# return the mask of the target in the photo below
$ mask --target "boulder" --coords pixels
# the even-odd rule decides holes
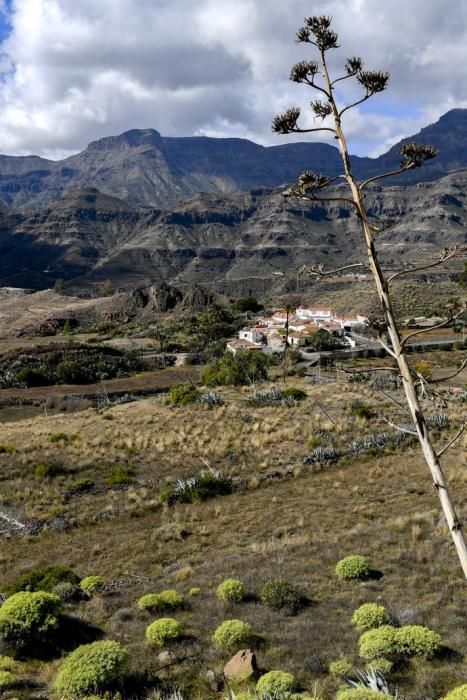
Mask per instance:
[[[225,666],[223,670],[224,676],[227,681],[235,681],[237,682],[249,679],[257,673],[257,665],[255,653],[250,650],[241,650],[233,656]]]

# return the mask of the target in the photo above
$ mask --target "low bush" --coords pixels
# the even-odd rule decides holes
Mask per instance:
[[[442,644],[442,639],[439,634],[425,627],[417,625],[407,625],[399,628],[395,630],[395,645],[397,653],[404,656],[417,656],[428,659],[433,657],[440,648]]]
[[[356,417],[363,418],[367,420],[371,420],[376,415],[373,409],[368,405],[361,401],[357,400],[351,404],[350,409],[351,414]]]
[[[301,401],[307,398],[307,393],[303,390],[299,388],[295,387],[287,387],[284,391],[285,398],[290,399],[294,401]]]
[[[17,449],[14,445],[8,444],[0,444],[0,454],[12,454],[16,453]]]
[[[4,656],[0,655],[0,670],[3,671],[10,671],[14,670],[15,666],[15,661],[12,657],[8,656]]]
[[[449,692],[442,700],[467,700],[467,684],[458,687]]]
[[[365,556],[359,555],[349,555],[338,562],[335,569],[336,574],[340,580],[364,579],[369,577],[370,571],[370,565],[369,561]]]
[[[73,699],[79,696],[105,691],[108,686],[120,677],[129,656],[128,651],[117,642],[106,640],[80,646],[65,658],[60,667],[53,686],[55,691],[65,698]]]
[[[374,629],[370,630],[362,634],[359,641],[359,653],[361,657],[368,661],[375,659],[389,657],[393,656],[397,650],[395,634],[396,630],[393,626],[384,625]]]
[[[181,635],[181,625],[177,620],[170,618],[160,618],[149,625],[146,630],[146,639],[159,647],[162,647],[169,643],[178,639]]]
[[[201,591],[202,590],[198,587],[193,587],[189,590],[188,595],[191,597],[195,597],[200,595]]]
[[[291,693],[296,687],[296,681],[294,676],[290,673],[278,670],[273,670],[261,676],[256,685],[257,691],[262,695],[277,697],[283,694]]]
[[[3,691],[9,689],[15,685],[17,679],[11,671],[0,670],[0,691]]]
[[[138,601],[138,607],[142,610],[147,610],[151,612],[166,609],[175,609],[181,607],[183,604],[183,597],[175,590],[169,589],[157,594],[147,594],[141,597]]]
[[[70,568],[65,565],[49,565],[49,566],[33,569],[27,572],[16,579],[7,587],[7,593],[12,594],[21,591],[45,591],[49,592],[53,590],[55,586],[61,583],[70,583],[74,585],[78,584],[80,580],[79,576]]]
[[[41,479],[52,478],[59,475],[64,474],[65,470],[62,464],[52,461],[47,461],[38,465],[35,470],[35,474],[36,478]]]
[[[226,620],[218,626],[213,635],[212,640],[215,645],[233,651],[239,649],[250,641],[252,634],[252,629],[249,623],[239,620],[233,619],[235,620]]]
[[[394,700],[394,698],[386,693],[381,692],[369,689],[362,686],[361,688],[357,688],[343,687],[339,689],[336,696],[336,700]]]
[[[127,485],[131,484],[135,482],[133,475],[134,472],[132,467],[124,464],[114,464],[106,478],[106,484],[109,486],[116,486]]]
[[[86,577],[81,580],[79,585],[82,590],[90,596],[97,594],[102,588],[104,584],[103,579],[99,576],[95,575],[91,575]]]
[[[344,678],[348,676],[352,673],[353,669],[353,664],[346,658],[342,658],[329,664],[329,673],[334,676],[338,678]]]
[[[199,397],[199,394],[195,387],[191,384],[179,384],[172,387],[167,396],[165,402],[167,405],[182,406],[196,403]]]
[[[178,503],[188,503],[201,502],[217,496],[221,496],[231,494],[233,490],[233,482],[229,477],[223,476],[220,472],[212,471],[202,471],[197,476],[187,479],[180,479],[174,484],[167,487],[161,492],[161,500],[171,505]]]
[[[366,630],[377,628],[388,623],[389,621],[389,617],[386,610],[383,606],[372,603],[368,603],[359,607],[354,613],[352,619],[352,623],[357,629]]]
[[[60,442],[67,443],[75,441],[78,437],[77,435],[64,433],[59,431],[58,433],[54,433],[49,436],[49,441],[52,443],[56,443]]]
[[[228,603],[231,602],[240,602],[243,598],[245,594],[245,586],[239,579],[226,579],[220,584],[218,586],[216,590],[217,597],[224,602]]]
[[[267,581],[263,587],[261,593],[261,598],[262,602],[272,608],[277,609],[287,608],[290,614],[295,614],[302,606],[304,602],[304,598],[300,591],[294,585],[284,578],[278,578]]]
[[[41,591],[33,592],[21,591],[6,599],[0,609],[0,638],[6,646],[17,651],[32,648],[47,641],[48,635],[57,628],[62,605],[60,598],[48,592]]]

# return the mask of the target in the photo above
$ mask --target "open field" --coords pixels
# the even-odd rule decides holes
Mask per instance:
[[[109,582],[133,576],[149,577],[87,601],[68,605],[69,611],[130,648],[134,674],[145,668],[147,684],[165,679],[183,689],[190,700],[206,700],[225,697],[208,686],[206,670],[221,671],[230,654],[214,649],[209,638],[222,619],[240,618],[250,622],[258,637],[256,645],[260,667],[290,670],[311,694],[315,687],[324,700],[332,699],[339,682],[328,674],[328,663],[346,654],[358,668],[357,633],[349,622],[355,608],[366,602],[380,602],[403,624],[424,624],[442,634],[447,651],[433,661],[412,661],[397,665],[388,678],[406,699],[437,698],[467,677],[467,662],[464,658],[467,615],[465,584],[440,511],[437,495],[415,445],[388,446],[353,459],[345,456],[333,465],[304,468],[303,460],[310,438],[343,450],[351,440],[388,429],[379,416],[393,412],[390,400],[374,396],[367,387],[348,384],[343,378],[331,385],[312,386],[295,377],[287,382],[305,389],[307,400],[289,407],[254,407],[246,401],[249,389],[222,389],[224,405],[216,408],[165,406],[161,397],[151,397],[97,414],[93,409],[70,415],[41,416],[2,425],[2,443],[15,447],[0,456],[1,491],[6,505],[24,505],[27,517],[46,523],[38,534],[1,541],[0,590],[30,568],[57,563],[70,565],[81,577],[96,573]],[[191,587],[200,587],[200,595],[174,616],[183,623],[187,637],[171,649],[183,661],[162,672],[157,656],[144,640],[144,628],[154,618],[136,608],[136,600],[145,593],[174,588],[186,596]],[[168,505],[161,502],[161,489],[176,479],[190,477],[211,466],[234,479],[235,493],[202,503]],[[257,597],[266,579],[283,576],[298,586],[311,602],[294,617],[264,606]],[[444,464],[462,518],[467,518],[466,436],[446,455]],[[380,576],[363,582],[339,582],[333,571],[338,559],[353,553],[367,554]],[[43,697],[58,662],[21,663],[22,697]],[[246,582],[247,601],[225,607],[215,597],[216,584],[233,575]],[[437,444],[444,445],[465,413],[465,404],[457,403],[449,411],[452,426],[435,434]],[[130,482],[112,487],[108,480],[116,463],[127,467]],[[376,411],[370,420],[354,416],[349,408],[359,398]],[[60,467],[54,477],[38,477],[36,469],[41,463],[56,463]],[[90,490],[78,493],[73,487],[84,480],[93,481]]]

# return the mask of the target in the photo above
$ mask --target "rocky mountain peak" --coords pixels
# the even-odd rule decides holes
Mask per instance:
[[[163,140],[161,135],[157,130],[150,129],[133,129],[125,132],[119,135],[106,137],[102,138],[90,143],[87,150],[97,151],[106,151],[120,149],[136,148],[142,146],[162,147]]]

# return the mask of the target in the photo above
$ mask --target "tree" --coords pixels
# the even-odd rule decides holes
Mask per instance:
[[[319,92],[320,98],[310,102],[314,118],[322,120],[321,126],[306,128],[299,127],[300,108],[294,107],[274,118],[272,128],[277,134],[304,133],[326,131],[332,133],[339,146],[343,165],[343,174],[333,178],[309,171],[303,172],[285,194],[289,196],[314,201],[340,202],[354,211],[359,221],[366,250],[367,263],[357,263],[329,272],[322,269],[314,270],[315,274],[335,274],[350,267],[367,267],[372,272],[383,315],[380,327],[380,340],[387,353],[395,360],[402,380],[408,410],[413,422],[413,432],[418,438],[425,461],[430,470],[464,573],[467,578],[467,549],[460,520],[457,515],[440,462],[440,457],[464,429],[465,424],[447,446],[437,452],[434,447],[417,391],[417,385],[425,391],[426,380],[412,371],[407,360],[406,352],[408,339],[421,331],[416,331],[403,338],[396,322],[391,295],[391,282],[402,275],[433,267],[459,254],[460,246],[444,249],[436,261],[410,269],[401,270],[388,277],[381,268],[374,236],[379,230],[370,223],[364,200],[366,187],[384,178],[418,168],[438,153],[433,146],[406,142],[400,149],[402,160],[400,166],[393,171],[374,176],[360,183],[354,176],[342,124],[344,113],[386,89],[389,78],[388,72],[364,70],[361,57],[347,58],[344,73],[333,79],[330,73],[327,53],[338,48],[338,37],[331,25],[331,18],[326,16],[313,16],[305,19],[305,24],[297,31],[297,42],[313,46],[318,59],[302,61],[293,66],[290,75],[292,81],[310,87]],[[355,79],[363,92],[360,98],[344,106],[339,106],[336,94],[336,84]],[[321,197],[316,195],[331,184],[335,186],[334,191]],[[462,313],[457,311],[449,316],[451,320]]]
[[[204,370],[201,375],[201,380],[206,386],[227,385],[232,385],[236,386],[252,384],[256,381],[267,379],[268,373],[267,369],[270,362],[269,358],[265,354],[260,351],[238,350],[235,355],[227,350],[223,357],[210,363]]]

